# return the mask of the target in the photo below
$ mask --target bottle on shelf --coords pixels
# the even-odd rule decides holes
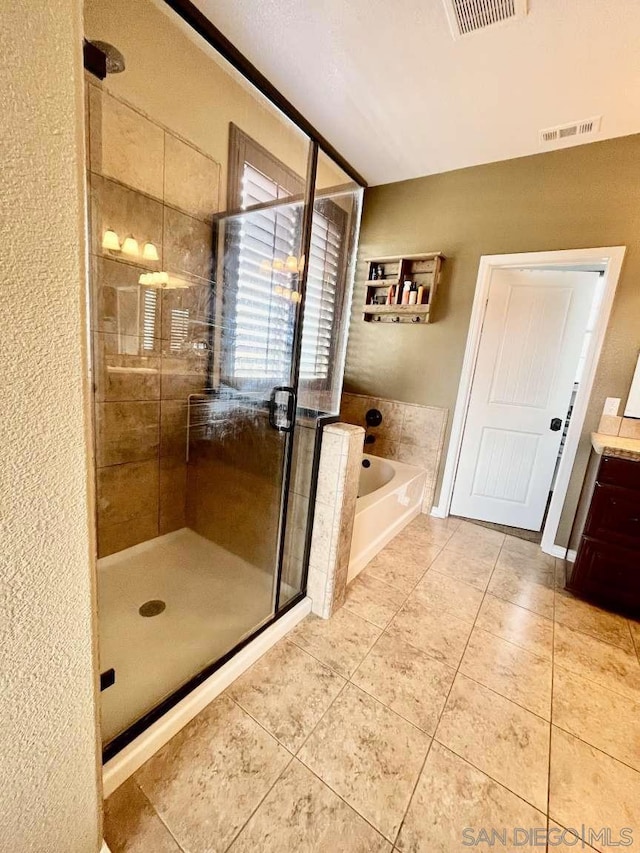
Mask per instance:
[[[419,305],[423,304],[424,300],[424,295],[425,289],[423,285],[419,285],[417,291],[417,297],[416,304],[420,304]]]
[[[394,301],[395,294],[393,285],[390,285],[387,292],[386,304],[388,305],[392,305]]]
[[[370,276],[370,280],[374,281],[378,279],[378,266],[374,265],[371,266]]]
[[[417,303],[418,289],[417,284],[414,280],[411,284],[409,292],[409,305],[416,305]]]
[[[377,269],[377,278],[380,279],[384,279],[385,275],[385,271],[383,266],[378,264]]]
[[[401,304],[406,305],[410,304],[409,301],[410,295],[410,291],[412,283],[410,280],[405,280],[403,285],[402,296],[402,300]]]

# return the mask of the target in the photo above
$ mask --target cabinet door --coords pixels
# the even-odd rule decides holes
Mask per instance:
[[[640,555],[640,491],[603,484],[598,482],[595,487],[585,530],[585,535],[594,539],[601,539],[607,542],[617,543],[623,546],[637,549]]]
[[[584,537],[582,541],[570,581],[567,585],[570,590],[583,597],[604,605],[622,609],[634,618],[640,617],[640,557],[637,552],[608,543]]]

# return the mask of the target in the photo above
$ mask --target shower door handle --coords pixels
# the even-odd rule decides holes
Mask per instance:
[[[272,389],[270,397],[268,411],[269,423],[272,428],[282,432],[291,432],[293,428],[295,411],[296,399],[295,393],[293,388],[289,386],[277,386]]]

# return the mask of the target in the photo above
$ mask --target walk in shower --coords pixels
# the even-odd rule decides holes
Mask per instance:
[[[318,423],[339,411],[355,245],[363,190],[317,143],[254,87],[182,18],[194,9],[180,2],[181,16],[160,0],[86,0],[84,33],[89,42],[113,45],[121,59],[102,80],[98,52],[86,76],[87,140],[91,242],[90,294],[95,424],[99,625],[103,745],[108,758],[263,627],[304,596],[318,445]]]

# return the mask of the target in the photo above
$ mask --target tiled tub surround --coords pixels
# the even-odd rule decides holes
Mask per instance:
[[[423,853],[463,851],[463,829],[507,831],[510,842],[494,849],[545,850],[545,846],[514,845],[513,827],[549,829],[555,842],[564,827],[610,828],[614,842],[623,826],[633,828],[633,851],[640,841],[640,625],[574,599],[564,591],[564,565],[529,543],[455,519],[435,519],[420,515],[389,545],[349,588],[345,604],[328,621],[311,616],[272,649],[107,800],[105,835],[113,853],[138,850],[202,853],[214,851],[392,851]],[[594,840],[592,848],[568,834],[564,846],[550,845],[547,850],[611,849]]]
[[[364,429],[349,424],[337,423],[324,427],[319,465],[318,482],[307,586],[307,593],[312,601],[312,612],[326,619],[343,604],[345,598],[354,519],[355,515],[359,476],[363,452]]]
[[[426,471],[426,484],[422,512],[431,512],[438,471],[442,455],[448,413],[446,409],[422,406],[391,400],[344,392],[342,396],[341,421],[366,427],[365,416],[369,409],[376,408],[382,413],[383,420],[380,426],[367,428],[367,433],[375,437],[375,443],[366,445],[366,453],[421,467]]]
[[[93,360],[94,364],[99,556],[108,555],[184,526],[187,494],[186,427],[188,395],[202,391],[206,385],[209,302],[211,295],[212,233],[210,218],[218,209],[220,165],[177,136],[96,85],[88,84],[91,225],[91,263]],[[131,234],[138,242],[140,254],[135,257],[102,249],[102,238],[106,229],[113,229],[122,241]],[[149,271],[166,271],[180,288],[168,290],[139,286],[140,275]],[[141,249],[148,240],[157,248],[158,261],[144,260]]]

